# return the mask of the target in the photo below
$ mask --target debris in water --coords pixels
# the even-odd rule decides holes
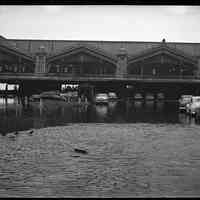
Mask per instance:
[[[29,133],[29,134],[33,134],[34,131],[32,129]]]
[[[78,155],[71,155],[71,157],[81,157]]]
[[[85,150],[75,148],[74,151],[78,153],[86,154],[89,153]]]
[[[13,134],[18,135],[20,133],[17,131]]]
[[[7,133],[3,132],[1,133],[0,134],[0,135],[5,136],[7,135],[5,134]]]
[[[10,133],[12,134],[8,134],[8,137],[12,139],[15,139],[16,138],[16,134],[14,133],[15,134]]]

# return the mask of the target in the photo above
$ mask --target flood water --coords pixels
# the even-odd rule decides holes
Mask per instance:
[[[200,195],[200,133],[200,126],[194,119],[178,111],[178,102],[136,102],[132,101],[122,102],[112,102],[107,105],[72,106],[64,102],[48,100],[30,103],[29,107],[22,107],[16,100],[10,99],[6,102],[1,98],[0,115],[0,197],[106,197],[179,197],[192,196],[196,197]],[[74,151],[74,147],[87,150],[88,154],[79,154]],[[21,130],[17,135],[11,132]],[[33,131],[25,131],[31,129]]]
[[[199,124],[195,119],[190,117],[183,113],[180,113],[178,109],[178,102],[169,102],[161,101],[157,102],[151,101],[144,102],[131,100],[127,101],[115,101],[111,102],[107,105],[95,105],[95,104],[79,106],[69,105],[66,103],[53,100],[45,100],[41,103],[37,102],[31,102],[29,106],[25,107],[18,103],[16,99],[8,99],[7,102],[1,98],[0,101],[0,133],[5,134],[9,132],[27,130],[33,128],[42,128],[52,126],[66,125],[69,123],[141,123],[145,123],[186,124]]]

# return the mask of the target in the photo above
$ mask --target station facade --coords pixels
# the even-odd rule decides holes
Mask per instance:
[[[155,88],[155,90],[161,88],[165,89],[170,86],[174,91],[174,95],[180,90],[179,94],[186,88],[193,93],[200,89],[200,43],[188,43],[168,42],[164,39],[160,42],[108,41],[87,41],[55,40],[40,40],[8,39],[1,36],[0,39],[0,80],[5,82],[18,82],[23,87],[31,88],[36,87],[45,87],[44,80],[48,85],[55,84],[60,88],[60,84],[68,82],[80,83],[84,82],[95,85],[94,87],[99,87],[96,85],[103,85],[104,88],[108,87],[123,88],[129,84],[135,85],[135,88]],[[137,81],[141,81],[141,83],[137,85]],[[117,85],[113,83],[117,81]],[[194,90],[190,88],[195,88]]]
[[[0,40],[0,72],[21,73],[29,73],[42,74],[46,73],[58,75],[61,74],[64,76],[97,76],[124,77],[133,76],[165,78],[197,76],[199,75],[200,63],[200,43],[178,43],[166,42],[164,38],[161,42],[120,42],[98,41],[85,41],[41,40],[24,40],[8,39],[1,37]]]

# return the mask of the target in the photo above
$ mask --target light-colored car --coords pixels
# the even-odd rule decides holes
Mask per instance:
[[[154,100],[154,95],[150,93],[147,93],[145,97],[145,100],[150,101],[150,100]]]
[[[137,92],[134,96],[134,100],[143,100],[143,98],[142,94],[138,93]]]
[[[40,99],[40,95],[38,94],[34,94],[30,97],[30,101],[39,101]]]
[[[117,100],[118,98],[116,94],[117,93],[111,92],[108,93],[109,100]]]
[[[197,111],[200,107],[200,96],[193,96],[191,100],[191,103],[188,103],[186,106],[186,112],[191,115],[195,115]]]
[[[190,103],[191,103],[192,99],[192,95],[181,95],[180,99],[179,100],[179,110],[182,111],[186,111],[186,106],[187,108]]]
[[[40,98],[44,99],[55,100],[60,100],[65,101],[65,99],[62,95],[61,97],[59,91],[44,91],[46,92],[42,92],[40,95]]]
[[[95,99],[96,100],[94,100],[96,104],[101,103],[106,103],[106,105],[109,101],[109,97],[108,94],[104,93],[98,93],[97,95],[96,93]]]

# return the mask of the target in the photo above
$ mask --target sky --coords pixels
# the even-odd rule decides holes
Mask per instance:
[[[86,5],[74,6],[68,5],[58,6],[4,6],[0,5],[0,35],[12,39],[32,39],[67,40],[90,40],[113,41],[151,41],[160,42],[164,38],[169,42],[195,42],[200,43],[200,6],[150,6],[128,5]]]

